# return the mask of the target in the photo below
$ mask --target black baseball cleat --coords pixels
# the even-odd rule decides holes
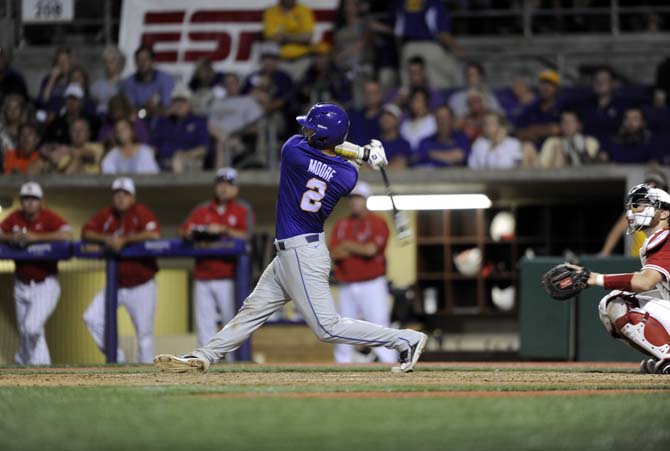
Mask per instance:
[[[426,334],[421,333],[421,338],[413,345],[408,349],[400,353],[399,360],[400,365],[392,368],[391,372],[400,372],[405,373],[412,372],[427,342],[428,338]]]
[[[657,360],[653,358],[649,358],[647,359],[643,359],[640,363],[640,372],[643,374],[655,374],[656,372],[655,365],[656,367]]]

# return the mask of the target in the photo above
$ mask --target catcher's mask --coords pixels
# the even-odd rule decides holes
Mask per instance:
[[[649,226],[656,214],[657,210],[666,210],[670,211],[670,194],[660,189],[645,184],[641,184],[632,188],[629,192],[625,202],[626,215],[628,222],[628,228],[627,235],[641,230]]]

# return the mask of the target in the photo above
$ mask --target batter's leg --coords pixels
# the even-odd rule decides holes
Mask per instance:
[[[362,311],[364,320],[386,327],[390,326],[390,310],[388,300],[388,285],[385,277],[379,277],[372,280],[362,282],[359,286],[359,290],[356,294],[355,300],[357,304]],[[372,349],[382,363],[393,363],[398,361],[398,357],[397,352],[391,349],[383,347],[377,347]]]
[[[354,296],[352,284],[343,284],[339,286],[338,305],[338,312],[341,316],[346,317],[353,318],[357,316],[357,312],[356,305],[354,301]],[[353,345],[339,343],[334,346],[334,358],[337,363],[352,363],[353,359]]]
[[[141,363],[152,363],[154,354],[154,324],[156,305],[156,283],[154,278],[145,283],[131,288],[119,289],[119,305],[124,305],[128,311],[135,328],[138,344],[138,358]]]
[[[105,289],[103,288],[95,297],[84,313],[83,318],[86,325],[94,341],[103,354],[105,351],[104,343],[105,323]],[[117,354],[117,362],[125,362],[125,356],[122,350],[118,347]]]
[[[408,356],[411,363],[402,367],[401,371],[411,371],[426,342],[426,334],[408,329],[400,330],[388,328],[363,321],[340,317],[335,310],[328,282],[330,259],[325,242],[281,251],[278,253],[280,278],[283,286],[300,309],[307,323],[320,340],[333,343],[360,344],[371,346],[383,346],[397,350],[402,354],[401,360],[406,361],[402,356]]]
[[[281,287],[277,280],[277,257],[266,268],[252,293],[246,298],[242,307],[234,318],[204,346],[190,354],[194,356],[207,359],[210,363],[220,359],[226,354],[235,350],[259,327],[266,322],[269,317],[289,300],[288,295]]]
[[[210,340],[217,332],[217,311],[214,291],[211,285],[212,281],[204,281],[196,280],[194,283],[194,309],[196,324],[196,330],[198,338],[198,345],[202,346]]]
[[[233,279],[219,279],[211,282],[211,287],[221,319],[222,325],[224,326],[231,321],[235,314],[236,309],[235,302],[235,289]],[[235,354],[230,352],[226,354],[225,358],[227,362],[231,362],[235,361]]]

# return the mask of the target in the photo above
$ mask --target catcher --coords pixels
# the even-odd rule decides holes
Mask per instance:
[[[609,333],[615,338],[621,340],[650,357],[641,361],[640,368],[642,373],[655,374],[670,374],[670,196],[667,192],[642,183],[632,188],[628,194],[625,205],[628,222],[628,233],[642,231],[647,237],[640,251],[642,266],[639,272],[623,274],[599,274],[575,265],[566,264],[555,267],[544,275],[543,283],[549,295],[558,300],[565,300],[575,296],[586,287],[599,286],[612,291],[600,301],[598,309],[600,319]]]

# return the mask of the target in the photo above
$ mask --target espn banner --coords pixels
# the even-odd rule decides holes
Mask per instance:
[[[278,0],[124,0],[121,15],[119,46],[127,58],[124,74],[128,75],[134,71],[133,53],[142,43],[151,46],[156,54],[156,60],[160,67],[174,76],[179,81],[188,82],[196,61],[205,57],[211,58],[217,71],[232,71],[245,74],[257,69],[258,55],[258,44],[262,38],[262,18],[264,10],[277,4]],[[320,42],[326,33],[332,30],[338,0],[304,0],[300,2],[313,9],[316,21],[313,42]]]

